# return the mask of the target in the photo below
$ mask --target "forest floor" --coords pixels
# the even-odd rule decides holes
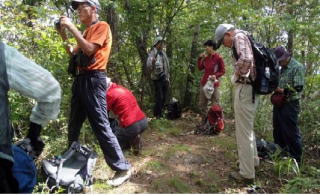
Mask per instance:
[[[129,181],[115,189],[106,184],[106,180],[114,175],[100,155],[94,174],[95,179],[94,184],[88,193],[112,193],[116,194],[149,193],[249,193],[251,189],[256,189],[255,193],[279,193],[280,189],[283,184],[275,172],[274,166],[271,161],[261,161],[260,165],[256,170],[256,182],[255,186],[245,186],[230,180],[228,176],[231,171],[236,171],[237,153],[234,126],[234,121],[230,120],[226,120],[226,127],[223,133],[216,136],[194,135],[193,131],[200,119],[196,114],[186,113],[181,119],[170,121],[163,119],[150,121],[148,129],[143,134],[143,147],[140,155],[136,156],[129,151],[125,151],[125,156],[133,166],[133,174]]]

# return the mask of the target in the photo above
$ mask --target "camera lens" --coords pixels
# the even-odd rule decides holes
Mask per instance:
[[[60,20],[56,20],[54,23],[54,24],[56,28],[60,28]]]

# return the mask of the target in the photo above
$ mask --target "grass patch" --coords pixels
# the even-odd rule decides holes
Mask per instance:
[[[293,194],[297,193],[301,194],[308,193],[320,193],[320,179],[300,177],[298,177],[293,179],[288,181],[288,182],[280,191],[280,193],[286,193]]]
[[[196,171],[192,171],[188,173],[188,177],[189,175],[190,179],[195,180],[195,179],[199,179],[199,178],[201,175]]]
[[[216,184],[212,183],[207,183],[209,184],[206,184],[204,188],[204,192],[202,193],[218,193],[219,191],[218,186]]]
[[[166,133],[174,136],[178,136],[182,134],[182,132],[183,132],[181,128],[173,127],[172,128],[168,128]]]
[[[173,122],[169,120],[161,118],[161,119],[154,120],[150,122],[150,128],[154,130],[156,132],[160,133],[162,135],[170,135],[177,136],[181,134],[183,130],[184,129],[179,127],[175,124],[173,124]]]
[[[222,148],[226,150],[226,151],[231,150],[236,150],[237,148],[236,141],[234,137],[228,136],[219,136],[217,137],[212,137],[210,140],[212,145],[214,145],[220,148]]]
[[[219,176],[213,172],[211,170],[208,174],[208,181],[212,183],[213,182],[219,181],[221,179],[220,176]]]
[[[152,171],[156,171],[161,172],[159,171],[167,170],[168,166],[161,162],[157,161],[150,161],[146,164],[146,168]]]
[[[320,192],[320,169],[317,168],[313,166],[304,166],[301,168],[301,172],[299,176],[294,178],[290,180],[281,188],[280,193],[308,193],[319,194]]]
[[[113,188],[105,183],[101,182],[95,182],[93,185],[93,190],[97,192],[102,192],[104,193],[112,189]]]
[[[142,147],[144,148],[141,150],[141,156],[146,157],[154,156],[159,152],[157,151],[153,148]]]
[[[236,151],[237,151],[237,147],[235,138],[230,136],[220,136],[218,137],[213,137],[210,139],[211,145],[212,145],[219,148],[224,150],[224,156],[228,159],[232,161],[235,161],[237,158],[237,153],[233,152]]]
[[[192,191],[192,190],[188,183],[177,177],[172,177],[172,178],[160,180],[158,180],[153,183],[153,187],[156,192],[159,193],[191,193]]]
[[[275,161],[275,165],[274,169],[279,178],[281,178],[283,176],[298,176],[300,173],[299,167],[295,160],[292,158],[287,158],[285,159],[278,159]]]
[[[217,183],[218,180],[219,182],[221,178],[213,172],[208,172],[208,173],[207,177],[197,180],[195,184],[199,186],[201,191],[201,193],[218,193],[219,191]]]
[[[178,153],[179,152],[189,152],[190,150],[189,146],[182,144],[176,144],[174,145],[170,145],[167,151],[166,153],[165,151],[164,158],[164,159],[168,159],[172,156]]]
[[[168,129],[174,127],[171,122],[171,121],[168,120],[163,118],[159,118],[161,119],[153,120],[150,122],[150,127],[153,129],[157,130],[161,132],[166,132],[167,130]]]

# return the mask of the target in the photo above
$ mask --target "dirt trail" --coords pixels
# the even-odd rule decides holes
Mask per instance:
[[[130,151],[124,154],[133,165],[134,169],[134,173],[131,179],[120,187],[114,188],[109,187],[105,184],[107,179],[112,176],[112,172],[105,164],[102,158],[99,158],[95,172],[95,183],[89,193],[187,193],[247,193],[247,188],[233,182],[228,179],[228,175],[232,170],[236,170],[236,161],[237,157],[236,146],[233,127],[233,121],[227,120],[225,131],[217,136],[210,136],[196,135],[190,134],[198,121],[197,117],[185,115],[183,118],[173,121],[152,121],[143,135],[143,147],[142,154],[138,156],[132,155]],[[268,192],[272,194],[275,190],[271,188]],[[262,172],[263,168],[259,171]]]

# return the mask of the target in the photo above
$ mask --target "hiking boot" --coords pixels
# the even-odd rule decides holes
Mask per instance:
[[[234,180],[238,183],[242,183],[247,185],[254,184],[254,181],[253,177],[252,179],[245,178],[238,172],[232,172],[229,174],[229,178]]]
[[[45,144],[41,138],[40,137],[36,137],[38,138],[34,140],[31,139],[31,144],[34,151],[35,156],[36,158],[40,156],[44,148]]]
[[[36,139],[31,139],[27,137],[21,141],[19,141],[16,145],[23,149],[26,153],[34,159],[36,159],[42,152],[44,148],[45,144],[40,137],[34,138]]]
[[[133,150],[133,154],[135,155],[139,155],[141,147],[141,136],[140,134],[136,136],[131,142],[131,146]]]
[[[122,184],[130,178],[132,174],[130,169],[123,171],[117,171],[113,177],[113,178],[107,181],[107,184],[114,187],[120,186]]]

